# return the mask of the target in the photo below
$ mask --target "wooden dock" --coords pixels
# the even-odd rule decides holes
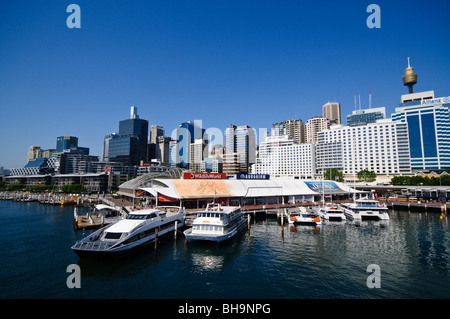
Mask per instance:
[[[81,215],[83,216],[77,216],[77,219],[74,220],[74,226],[78,229],[94,228],[103,226],[103,220],[104,219],[99,216]]]

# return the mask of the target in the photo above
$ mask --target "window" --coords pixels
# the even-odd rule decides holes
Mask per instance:
[[[421,115],[422,125],[422,129],[424,153],[425,157],[436,157],[437,155],[436,141],[435,130],[435,126],[434,115],[432,114],[423,114]]]
[[[412,158],[418,158],[422,157],[422,149],[421,144],[420,127],[419,116],[417,115],[413,115],[415,116],[409,116],[407,117],[408,127],[408,132],[410,140],[410,153]]]
[[[106,233],[104,238],[107,239],[120,239],[120,238],[122,234],[123,233],[118,233],[108,232]]]

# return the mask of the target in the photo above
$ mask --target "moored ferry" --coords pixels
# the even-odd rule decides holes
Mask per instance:
[[[315,212],[310,209],[307,209],[303,207],[300,207],[299,209],[289,213],[289,217],[288,220],[290,224],[299,224],[308,225],[321,226],[322,222],[320,216]]]
[[[333,205],[331,206],[327,205],[319,208],[315,208],[315,210],[322,220],[327,221],[345,221],[346,219],[345,213],[343,208],[338,206]]]
[[[120,253],[124,253],[143,245],[153,242],[162,236],[173,233],[176,228],[184,226],[185,222],[186,212],[181,207],[165,206],[161,206],[155,208],[142,210],[132,211],[123,219],[116,223],[104,227],[77,242],[71,247],[79,256],[88,255],[116,255]]]
[[[224,206],[217,204],[208,204],[207,208],[203,211],[196,212],[196,217],[192,223],[192,227],[184,231],[184,234],[188,242],[197,241],[209,241],[219,243],[230,240],[241,233],[246,227],[247,222],[246,221],[240,207],[234,206]]]
[[[389,220],[388,210],[387,206],[374,199],[363,198],[357,200],[353,203],[345,204],[341,205],[343,206],[346,217],[353,220]]]

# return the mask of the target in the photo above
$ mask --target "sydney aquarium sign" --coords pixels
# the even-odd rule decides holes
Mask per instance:
[[[450,96],[446,96],[448,97],[444,97],[432,99],[423,100],[422,103],[422,105],[426,105],[443,103],[450,103]]]
[[[270,175],[268,174],[236,174],[236,179],[253,180],[268,180],[270,179]]]
[[[312,190],[318,192],[326,191],[329,192],[339,191],[341,190],[337,184],[335,182],[331,181],[313,181],[315,182],[309,181],[304,181],[305,184]]]

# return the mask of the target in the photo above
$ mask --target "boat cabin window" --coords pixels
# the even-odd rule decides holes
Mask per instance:
[[[106,233],[104,238],[107,239],[120,239],[120,238],[122,234],[123,233],[106,232],[108,233]]]
[[[127,219],[138,219],[142,220],[147,219],[151,219],[157,217],[157,214],[155,213],[150,213],[152,214],[145,215],[131,214],[127,216]]]
[[[221,216],[221,214],[219,213],[214,213],[206,212],[202,212],[204,213],[200,213],[199,212],[198,217],[215,218],[220,218]]]

